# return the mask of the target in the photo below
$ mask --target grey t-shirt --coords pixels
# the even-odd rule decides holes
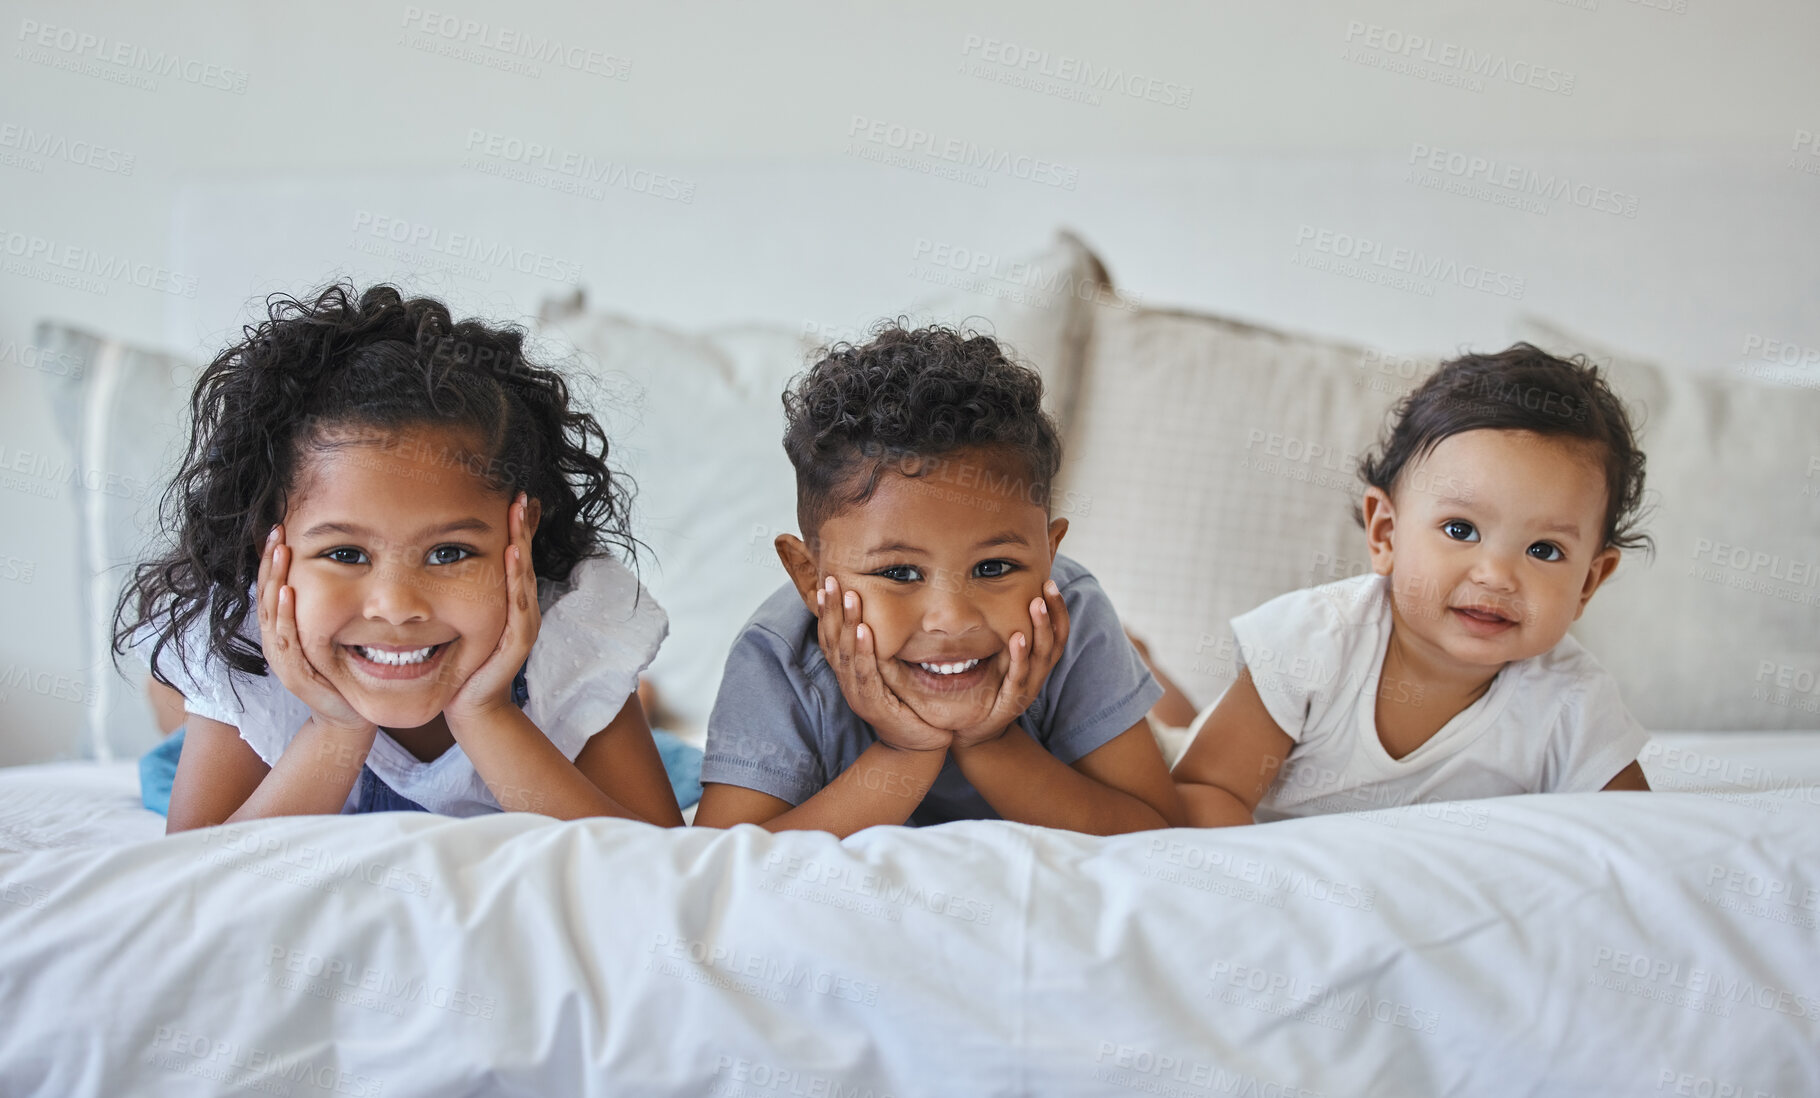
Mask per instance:
[[[734,642],[709,721],[700,780],[751,788],[799,805],[850,767],[878,737],[850,708],[820,648],[815,621],[792,584],[787,583],[761,605]],[[1122,631],[1116,612],[1095,578],[1080,564],[1058,554],[1050,571],[1069,613],[1070,633],[1064,652],[1033,703],[1018,719],[1026,731],[1064,764],[1071,764],[1135,725],[1164,693]],[[949,757],[909,824],[919,826],[956,820],[1000,818]]]

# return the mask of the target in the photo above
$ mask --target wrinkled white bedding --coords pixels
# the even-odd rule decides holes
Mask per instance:
[[[1058,1095],[1811,1095],[1820,1075],[1820,736],[1660,737],[1643,760],[1658,788],[1701,791],[1504,798],[1214,831],[1172,831],[1103,840],[997,822],[871,831],[841,843],[821,834],[663,830],[610,820],[562,824],[523,814],[455,821],[409,813],[267,821],[164,838],[122,769],[42,767],[0,771],[0,851],[0,915],[0,1095],[280,1093],[294,1095]]]

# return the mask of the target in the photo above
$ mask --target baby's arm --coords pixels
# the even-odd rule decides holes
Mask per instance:
[[[1242,668],[1237,679],[1204,722],[1198,734],[1172,773],[1184,806],[1189,827],[1211,827],[1253,824],[1255,811],[1295,744],[1265,709],[1247,668]]]
[[[910,750],[879,741],[868,747],[850,767],[799,805],[793,806],[787,801],[757,790],[721,783],[705,783],[695,822],[697,826],[728,827],[741,823],[756,823],[773,832],[788,830],[822,830],[843,838],[873,825],[903,825],[921,802],[940,773],[947,749]]]
[[[971,746],[954,748],[963,774],[1000,816],[1008,820],[1105,836],[1183,824],[1183,807],[1146,721],[1141,721],[1070,765],[1063,763],[1014,722],[1002,736]]]
[[[190,714],[185,721],[186,733],[167,816],[167,834],[230,822],[289,815],[339,813],[357,782],[376,729],[360,734],[327,729],[309,719],[287,746],[274,767],[268,767],[232,725]]]

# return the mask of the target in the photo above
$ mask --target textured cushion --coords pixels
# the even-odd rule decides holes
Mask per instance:
[[[1146,639],[1159,663],[1199,705],[1214,700],[1236,673],[1228,619],[1284,592],[1368,570],[1363,535],[1351,518],[1362,489],[1354,473],[1357,456],[1374,441],[1388,408],[1430,364],[1374,353],[1357,346],[1298,336],[1211,316],[1113,306],[1097,305],[1059,492],[1059,512],[1072,520],[1062,548],[1096,573],[1130,629]]]
[[[1733,374],[1702,375],[1643,362],[1531,319],[1517,334],[1556,354],[1583,353],[1609,370],[1613,385],[1640,420],[1650,510],[1643,528],[1655,538],[1656,558],[1630,552],[1574,628],[1575,635],[1619,678],[1632,711],[1649,728],[1794,729],[1820,725],[1820,486],[1820,391],[1766,384]]]

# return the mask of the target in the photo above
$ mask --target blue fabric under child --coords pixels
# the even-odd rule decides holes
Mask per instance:
[[[186,729],[180,728],[139,759],[143,804],[147,809],[166,815]],[[653,735],[679,806],[685,808],[698,802],[701,795],[700,773],[703,752],[667,731],[654,730]],[[356,812],[407,811],[425,811],[422,807],[392,790],[369,768],[363,768]]]
[[[143,804],[148,809],[166,816],[186,729],[181,727],[142,757],[139,762]],[[653,735],[668,777],[680,807],[685,809],[699,801],[701,794],[700,772],[703,752],[666,731],[654,730]],[[355,812],[426,811],[423,807],[393,790],[368,767],[363,766]],[[530,696],[522,668],[513,684],[513,701],[522,708]]]

